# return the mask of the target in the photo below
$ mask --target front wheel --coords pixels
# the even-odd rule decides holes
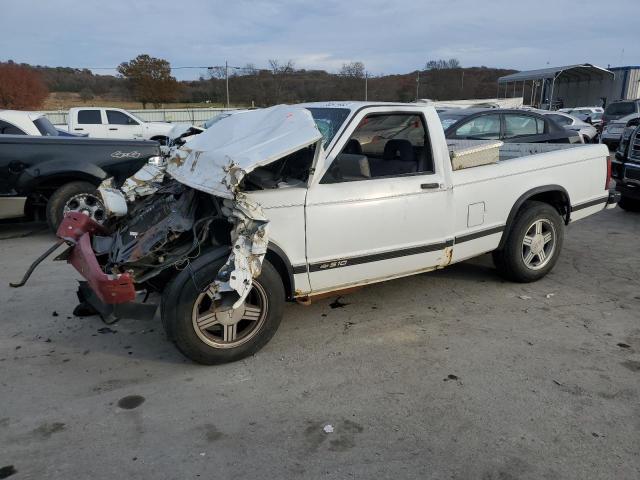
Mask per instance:
[[[51,196],[48,201],[46,209],[46,217],[50,228],[55,232],[65,215],[70,212],[80,212],[88,216],[98,223],[102,223],[106,218],[106,210],[96,191],[96,186],[88,182],[78,181],[65,184],[58,188]]]
[[[278,272],[267,260],[263,262],[261,274],[253,280],[253,287],[244,304],[236,309],[221,308],[219,301],[215,300],[209,289],[226,259],[209,262],[201,258],[191,265],[191,272],[184,271],[173,280],[167,288],[163,296],[162,320],[168,336],[185,356],[198,363],[209,365],[226,363],[242,359],[259,351],[274,335],[282,318],[285,296],[284,288]]]
[[[523,283],[536,281],[545,276],[553,268],[559,257],[563,242],[564,234],[564,224],[557,210],[548,204],[535,201],[526,203],[515,219],[511,228],[505,233],[507,237],[503,248],[493,252],[494,262],[500,274],[509,280]]]

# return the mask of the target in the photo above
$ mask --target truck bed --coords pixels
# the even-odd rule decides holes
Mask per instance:
[[[542,143],[506,143],[496,140],[447,140],[447,144],[452,164],[453,171],[497,163],[503,161],[526,156],[557,151],[584,146],[584,144],[564,144]]]

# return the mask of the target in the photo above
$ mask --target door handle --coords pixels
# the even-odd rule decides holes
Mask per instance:
[[[435,189],[439,188],[439,183],[423,183],[425,184],[421,184],[420,187],[422,189]]]
[[[80,131],[84,130],[84,128],[74,128],[75,131]]]
[[[110,131],[116,131],[119,129],[115,128],[109,128]]]

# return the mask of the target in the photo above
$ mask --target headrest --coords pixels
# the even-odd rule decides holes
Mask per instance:
[[[392,139],[387,142],[384,148],[383,157],[386,160],[416,161],[415,159],[413,147],[410,141],[405,139]]]

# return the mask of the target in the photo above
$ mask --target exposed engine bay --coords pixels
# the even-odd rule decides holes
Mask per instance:
[[[169,180],[151,195],[143,197],[136,202],[130,204],[130,210],[125,216],[112,218],[110,222],[104,226],[113,232],[108,236],[95,235],[92,240],[93,249],[105,272],[122,273],[122,269],[128,271],[139,284],[160,274],[165,268],[178,267],[188,261],[191,254],[215,242],[211,229],[214,220],[219,220],[216,230],[223,230],[226,225],[217,199],[209,195],[202,194],[173,180]]]
[[[176,138],[164,151],[164,161],[147,164],[121,185],[115,185],[113,179],[107,179],[97,189],[108,215],[102,225],[77,216],[63,219],[57,235],[71,246],[67,255],[59,257],[68,261],[86,278],[91,289],[104,304],[129,303],[137,290],[162,291],[177,271],[188,269],[191,261],[210,248],[228,248],[230,253],[212,285],[204,286],[223,308],[235,309],[241,306],[251,290],[253,279],[259,277],[269,241],[269,222],[260,204],[251,198],[251,191],[301,186],[306,183],[321,150],[322,136],[309,111],[304,108],[282,105],[229,116],[206,130],[176,126]]]
[[[269,222],[261,208],[247,193],[258,190],[301,186],[307,181],[320,147],[321,135],[307,110],[294,107],[279,106],[226,118],[208,130],[183,129],[167,151],[165,165],[146,165],[116,190],[108,180],[98,189],[107,209],[112,215],[105,226],[112,233],[108,236],[94,235],[92,247],[104,272],[117,275],[127,272],[138,285],[160,290],[164,282],[164,272],[183,269],[206,248],[231,245],[231,253],[219,273],[213,289],[217,298],[234,309],[243,302],[251,289],[252,279],[260,274],[262,262],[267,251]]]

